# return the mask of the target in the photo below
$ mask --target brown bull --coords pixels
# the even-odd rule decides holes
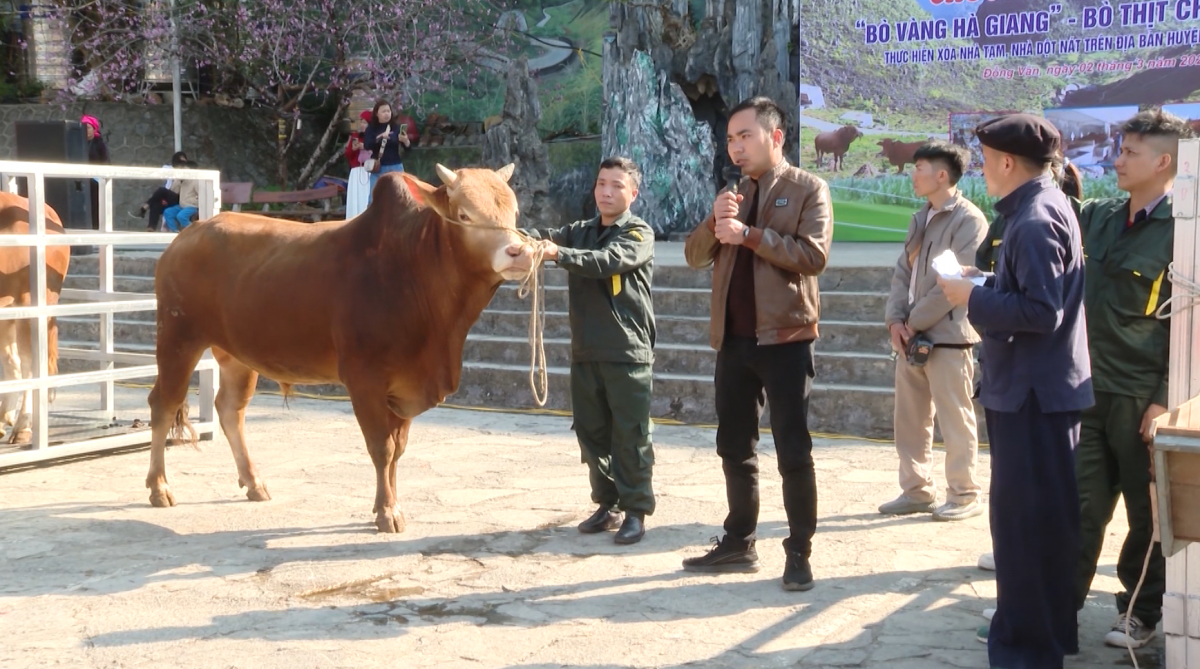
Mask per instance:
[[[828,131],[817,134],[814,138],[814,146],[817,157],[817,168],[822,166],[823,158],[826,153],[832,154],[833,160],[832,171],[841,171],[843,164],[843,157],[847,153],[852,142],[856,139],[864,135],[855,125],[847,124],[833,131]]]
[[[229,212],[186,228],[163,254],[156,268],[158,378],[149,398],[152,427],[151,464],[146,482],[154,507],[176,503],[165,476],[164,451],[169,434],[196,436],[187,419],[186,395],[189,379],[205,349],[211,347],[221,373],[215,408],[237,464],[239,482],[251,500],[269,500],[267,489],[250,458],[243,433],[244,415],[260,374],[279,382],[287,393],[292,384],[339,383],[346,387],[376,472],[375,525],[383,532],[402,532],[405,522],[397,501],[396,466],[405,449],[411,420],[457,390],[466,335],[503,281],[527,275],[533,254],[516,231],[517,199],[506,182],[514,170],[463,169],[457,172],[436,166],[444,185],[437,188],[402,173],[382,176],[367,211],[351,221],[305,224]]]
[[[877,143],[882,148],[879,157],[886,157],[890,164],[897,167],[897,174],[903,173],[904,166],[908,163],[915,163],[915,153],[927,141],[901,142],[886,138]]]
[[[0,365],[5,379],[32,378],[35,365],[32,343],[32,321],[23,320],[0,320]],[[31,305],[30,267],[31,249],[27,247],[0,247],[0,307]],[[0,408],[3,424],[13,426],[9,443],[27,444],[32,442],[31,419],[31,391],[5,394]],[[31,229],[27,198],[0,191],[0,234],[28,234]],[[47,305],[57,304],[68,268],[70,257],[70,246],[51,246],[46,248]],[[48,346],[49,374],[57,374],[57,321],[51,317],[48,327]],[[48,234],[63,234],[64,228],[56,212],[45,204],[46,229]],[[0,425],[0,437],[5,434]]]

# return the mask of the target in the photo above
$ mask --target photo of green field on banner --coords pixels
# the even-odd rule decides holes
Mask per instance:
[[[987,195],[973,129],[980,122],[1004,113],[1027,112],[1046,116],[1062,132],[1065,157],[1084,173],[1084,197],[1104,197],[1116,192],[1113,163],[1120,151],[1119,124],[1142,107],[1160,105],[1187,119],[1200,120],[1200,106],[1188,102],[1200,100],[1200,4],[1192,0],[1111,5],[1072,0],[1044,3],[1021,0],[949,2],[945,0],[863,0],[852,6],[832,0],[812,0],[801,5],[799,110],[801,166],[828,180],[834,204],[835,241],[903,241],[911,215],[924,203],[913,195],[909,178],[916,149],[930,139],[949,140],[972,149],[973,162],[958,188],[990,217],[993,201]]]

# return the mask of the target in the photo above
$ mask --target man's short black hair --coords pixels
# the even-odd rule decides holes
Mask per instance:
[[[730,111],[729,116],[731,117],[742,111],[749,110],[754,110],[756,119],[765,130],[772,132],[777,129],[783,129],[785,117],[783,109],[779,105],[769,98],[764,96],[756,96],[741,102]]]
[[[1121,130],[1123,134],[1133,134],[1145,137],[1159,137],[1177,140],[1190,138],[1194,135],[1187,121],[1160,108],[1153,108],[1138,113],[1123,124]]]
[[[922,160],[936,164],[947,171],[951,185],[956,185],[961,178],[970,162],[970,152],[964,147],[942,140],[934,140],[925,143],[917,149],[914,155],[914,162]]]
[[[600,169],[618,169],[624,171],[629,177],[635,190],[640,188],[640,183],[642,176],[640,169],[636,162],[628,158],[621,156],[613,156],[603,160],[600,165]]]

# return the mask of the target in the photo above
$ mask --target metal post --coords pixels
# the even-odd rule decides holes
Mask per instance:
[[[179,46],[175,16],[175,0],[170,0],[171,48],[172,74],[172,90],[175,152],[183,151],[182,136],[182,114],[180,61],[178,52]]]
[[[48,318],[43,310],[37,317],[31,319],[33,351],[35,362],[32,376],[40,382],[31,392],[32,405],[31,414],[32,448],[39,451],[48,447],[49,428],[46,380],[49,376],[48,359]],[[31,216],[32,232],[38,236],[36,244],[30,247],[30,306],[44,308],[47,303],[46,249],[44,242],[46,231],[44,174],[39,170],[30,177],[29,200],[29,212]],[[29,374],[22,369],[23,376]]]
[[[1166,591],[1163,598],[1162,612],[1163,633],[1165,638],[1166,666],[1172,669],[1200,669],[1200,545],[1193,544],[1171,555],[1176,546],[1163,545],[1163,552],[1169,555],[1166,560]],[[1178,169],[1173,196],[1173,213],[1175,220],[1173,261],[1174,269],[1179,275],[1195,280],[1200,274],[1200,235],[1197,231],[1200,172],[1200,140],[1180,140],[1178,151]],[[1174,315],[1171,319],[1171,329],[1168,397],[1169,409],[1174,409],[1200,394],[1200,307]],[[1169,508],[1160,508],[1160,513],[1171,513]]]
[[[100,244],[99,248],[100,254],[98,260],[99,282],[99,290],[105,293],[112,293],[114,289],[114,247],[110,244]],[[112,180],[107,178],[101,178],[99,188],[100,225],[102,234],[113,232],[113,213]],[[115,351],[114,344],[114,319],[111,310],[100,313],[99,343],[100,351],[106,354],[111,354]],[[110,379],[101,384],[100,408],[104,413],[105,420],[115,418],[115,382]],[[115,367],[110,355],[100,364],[99,369],[110,370]]]

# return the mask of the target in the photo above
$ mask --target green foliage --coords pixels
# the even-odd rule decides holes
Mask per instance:
[[[563,174],[579,168],[590,170],[597,169],[601,160],[601,144],[598,138],[574,141],[552,142],[547,145],[550,162],[550,171],[552,175]]]
[[[33,79],[29,79],[25,81],[13,83],[0,81],[0,103],[8,104],[28,101],[38,99],[44,89],[44,85],[39,81]]]
[[[600,56],[592,55],[602,53],[602,35],[608,28],[609,5],[603,0],[573,0],[567,3],[545,8],[551,19],[542,26],[536,26],[543,19],[541,3],[509,3],[508,8],[524,9],[530,34],[537,37],[565,39],[579,49],[560,70],[537,77],[542,113],[539,129],[544,136],[566,130],[582,134],[597,134],[600,128],[603,106]],[[501,112],[505,93],[505,77],[503,73],[482,70],[473,80],[459,76],[444,91],[427,93],[419,98],[417,106],[422,115],[436,111],[455,121],[479,121]],[[513,34],[514,46],[506,55],[536,57],[545,50],[521,35]]]

